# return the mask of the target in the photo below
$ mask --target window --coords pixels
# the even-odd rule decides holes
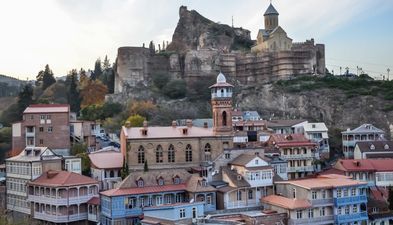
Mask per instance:
[[[352,211],[353,213],[357,213],[358,210],[357,205],[353,205]]]
[[[130,209],[135,208],[136,207],[136,203],[137,201],[135,197],[130,197],[132,198],[128,198],[128,203],[127,208]]]
[[[180,179],[177,175],[174,179],[174,184],[180,184]]]
[[[344,189],[343,194],[344,197],[347,197],[348,195],[348,189]]]
[[[211,195],[207,195],[206,199],[206,203],[210,205],[211,203],[212,205],[212,196]]]
[[[168,162],[171,163],[175,162],[175,153],[174,146],[171,144],[168,149]]]
[[[253,190],[249,190],[248,195],[248,199],[253,199]]]
[[[342,195],[342,193],[341,189],[337,189],[337,196],[339,199]]]
[[[185,153],[186,157],[184,158],[186,158],[186,162],[192,162],[192,148],[190,144],[189,143],[186,147]]]
[[[292,190],[293,198],[296,198],[296,189],[294,187]]]
[[[42,145],[43,145],[44,142],[43,139],[39,139],[39,144]]]
[[[142,178],[140,178],[137,182],[137,186],[139,187],[143,187],[144,186],[144,182]]]
[[[40,115],[40,124],[45,124],[45,117],[46,119],[45,115]]]
[[[225,153],[225,159],[230,159],[231,158],[230,153]]]
[[[307,149],[303,149],[303,154],[307,154]]]
[[[356,189],[354,188],[351,189],[351,194],[352,196],[356,196]]]
[[[52,133],[53,131],[53,127],[48,127],[47,129],[48,133]]]
[[[298,210],[296,211],[297,219],[301,219],[302,217],[302,210]]]
[[[43,132],[44,130],[44,128],[43,127],[39,127],[39,132]]]
[[[181,202],[181,198],[182,199],[180,194],[176,194],[175,199],[176,204],[177,203]]]
[[[259,160],[257,158],[255,161],[256,166],[257,165],[259,164]]]
[[[325,207],[322,207],[320,210],[320,214],[321,218],[323,216],[325,216],[325,210],[326,212]]]
[[[143,146],[139,146],[138,151],[138,162],[139,164],[143,164],[145,161],[144,147]]]
[[[326,199],[326,190],[322,190],[322,198],[325,199]]]
[[[359,189],[360,195],[364,195],[364,188],[361,188]]]
[[[204,152],[205,160],[206,161],[211,161],[211,146],[208,142],[207,144],[205,144]]]
[[[338,207],[337,212],[338,215],[341,215],[342,213],[342,208],[340,207]]]
[[[313,209],[309,209],[308,212],[308,216],[309,218],[313,218],[314,216],[314,210]]]
[[[140,199],[140,206],[142,209],[145,205],[145,199],[142,197],[140,197],[139,201]]]
[[[158,206],[163,204],[163,200],[162,196],[156,196],[156,205]]]
[[[161,145],[158,145],[156,149],[156,163],[162,163],[163,161],[163,150]]]
[[[317,199],[317,192],[316,191],[312,191],[312,199]]]
[[[34,119],[34,115],[30,115],[30,119],[33,120]]]
[[[345,214],[350,214],[350,207],[349,206],[345,206]]]
[[[197,210],[194,206],[192,209],[192,218],[197,218]]]
[[[186,217],[185,210],[186,209],[180,209],[179,211],[180,215],[179,213],[179,218],[181,218],[181,219]]]
[[[158,184],[159,186],[163,186],[164,184],[164,179],[163,178],[159,178],[158,180]]]
[[[237,201],[241,201],[242,199],[241,192],[239,189],[237,192]]]
[[[222,114],[222,126],[225,126],[223,127],[227,126],[227,114],[225,110]]]

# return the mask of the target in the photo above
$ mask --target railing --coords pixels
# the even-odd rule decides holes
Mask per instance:
[[[361,141],[359,140],[353,140],[349,141],[343,141],[343,145],[346,146],[355,146],[356,142]]]
[[[357,196],[353,196],[347,197],[335,198],[334,201],[335,206],[339,206],[352,204],[365,203],[367,202],[367,198],[366,195],[361,195]]]
[[[53,198],[48,196],[42,195],[41,196],[35,195],[29,195],[28,197],[28,201],[53,205],[67,205],[67,202],[68,202],[68,205],[84,203],[91,199],[93,197],[98,195],[88,195],[76,197],[69,197],[68,201],[67,200],[67,198]]]
[[[293,219],[288,220],[288,225],[306,224],[315,224],[313,225],[322,224],[333,224],[334,222],[334,216],[332,215],[328,215],[330,216],[324,216],[311,218]]]
[[[224,207],[227,209],[237,208],[242,207],[248,207],[259,206],[260,204],[260,202],[256,201],[235,201],[231,202],[228,202],[224,203]]]
[[[96,214],[92,214],[88,213],[88,220],[94,222],[98,222],[98,216]]]
[[[305,154],[293,154],[289,155],[282,155],[280,156],[284,159],[310,159],[314,157],[313,155]]]
[[[35,132],[26,132],[26,137],[35,137]]]
[[[328,205],[333,205],[333,199],[331,198],[329,199],[319,199],[311,200],[311,202],[313,206]]]
[[[302,167],[287,167],[287,172],[305,172],[314,171],[314,167],[312,166],[304,166]]]
[[[336,218],[336,224],[347,223],[351,222],[358,221],[368,220],[368,216],[367,212],[359,212],[361,213],[356,213],[341,215],[337,215]]]
[[[34,212],[34,218],[37,219],[51,222],[58,223],[65,223],[82,220],[86,220],[87,218],[87,212],[83,213],[67,215],[56,215],[38,212]]]

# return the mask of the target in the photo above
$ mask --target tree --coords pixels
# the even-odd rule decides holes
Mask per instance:
[[[185,97],[187,92],[186,85],[185,81],[183,80],[172,80],[174,81],[170,81],[163,89],[163,93],[167,96],[172,99],[178,99],[183,98]]]
[[[389,209],[392,210],[393,210],[393,187],[391,186],[389,186],[388,193],[388,197]]]
[[[154,85],[155,86],[159,89],[161,90],[164,86],[166,86],[170,79],[169,74],[162,74],[158,73],[160,74],[155,74],[152,76],[152,80]]]
[[[90,78],[93,80],[97,79],[98,78],[102,75],[102,71],[101,60],[102,59],[98,58],[95,63],[94,69],[93,73],[92,73]]]
[[[86,72],[82,67],[79,72],[79,77],[81,78],[79,78],[81,86],[83,87],[87,82],[89,79],[89,78],[86,73]]]
[[[107,54],[104,59],[104,61],[102,65],[104,71],[110,69],[111,67],[109,60],[107,56]]]
[[[72,112],[74,112],[79,113],[80,109],[81,100],[79,90],[77,86],[78,78],[77,79],[78,74],[76,69],[72,69],[68,74],[66,78],[67,96],[67,100],[69,105],[70,103],[70,108]]]
[[[133,115],[137,114],[141,116],[146,118],[148,121],[152,116],[153,118],[154,112],[155,112],[157,108],[156,105],[154,105],[152,101],[133,101],[130,103],[129,110],[129,115]]]
[[[81,158],[82,162],[82,174],[86,176],[90,176],[91,169],[90,171],[91,163],[89,156],[88,158],[88,153],[86,152],[84,153],[80,153],[76,155],[76,156]]]
[[[18,117],[22,118],[22,114],[25,109],[31,104],[33,103],[33,98],[32,100],[33,93],[33,89],[31,85],[30,84],[26,84],[23,88],[21,92],[19,93],[17,105],[18,105],[18,112],[20,116]]]
[[[48,63],[45,67],[45,69],[41,75],[41,70],[37,76],[37,80],[38,80],[38,76],[42,77],[42,90],[44,90],[48,87],[52,85],[52,84],[56,82],[56,80],[52,71],[49,67]]]
[[[82,153],[86,153],[87,151],[87,146],[86,144],[74,143],[72,147],[71,148],[71,155],[77,155]]]
[[[130,122],[132,127],[142,127],[143,125],[143,123],[146,119],[143,117],[137,114],[131,116],[126,120]]]
[[[144,165],[144,172],[148,172],[149,168],[148,169],[148,164],[147,160],[145,160]]]
[[[81,106],[83,108],[89,105],[98,104],[103,104],[105,99],[105,95],[107,94],[108,90],[107,88],[101,81],[97,80],[89,80],[86,85],[82,88],[81,92],[82,102]]]
[[[123,160],[123,164],[120,174],[121,172],[121,178],[124,180],[129,174],[129,170],[128,163],[126,161],[126,157],[124,157]]]

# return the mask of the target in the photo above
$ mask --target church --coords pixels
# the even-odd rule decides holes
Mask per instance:
[[[233,85],[227,83],[224,75],[221,72],[217,77],[216,83],[210,86],[213,121],[213,128],[208,128],[207,124],[203,127],[196,127],[192,125],[192,121],[188,120],[185,126],[178,126],[175,120],[171,126],[149,126],[146,120],[142,127],[133,127],[129,122],[122,127],[120,136],[121,146],[121,150],[128,164],[129,171],[140,171],[148,167],[148,169],[177,169],[182,168],[191,170],[202,173],[206,177],[211,176],[208,172],[212,167],[214,160],[223,154],[223,149],[233,148],[232,113],[232,101]]]
[[[251,52],[255,53],[264,52],[289,51],[290,51],[292,47],[292,39],[288,37],[286,33],[283,28],[279,24],[279,14],[272,4],[270,4],[264,14],[264,21],[265,29],[260,29],[258,32],[256,45],[251,48]]]

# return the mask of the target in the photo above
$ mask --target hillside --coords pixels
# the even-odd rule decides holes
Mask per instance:
[[[20,80],[13,77],[8,76],[4,75],[1,75],[0,73],[0,83],[7,83],[9,87],[10,86],[14,86],[19,87],[20,85],[25,83],[25,81]]]

